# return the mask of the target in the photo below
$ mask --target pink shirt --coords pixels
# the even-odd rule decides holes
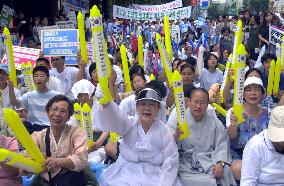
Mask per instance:
[[[6,167],[0,165],[0,185],[11,186],[18,186],[22,185],[21,182],[21,177],[17,174],[19,173],[14,171],[16,170],[12,170]],[[8,137],[1,135],[0,136],[0,148],[4,148],[11,151],[16,152],[20,151],[19,150],[17,140],[14,138]]]
[[[54,136],[52,132],[52,130],[50,130],[50,147],[51,155],[52,157],[61,158],[69,158],[74,163],[75,167],[73,171],[80,171],[84,169],[85,169],[88,164],[87,160],[88,156],[87,149],[87,136],[86,134],[80,127],[76,126],[71,126],[66,124],[66,126],[57,144]],[[34,132],[32,135],[33,140],[37,144],[44,156],[46,155],[46,147],[45,140],[46,132],[47,128],[43,130],[38,132]],[[60,168],[56,170],[51,172],[51,176],[52,178],[59,173],[61,169]],[[40,175],[47,180],[48,180],[48,172],[44,172]]]

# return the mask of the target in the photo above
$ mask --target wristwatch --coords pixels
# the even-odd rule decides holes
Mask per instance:
[[[223,161],[219,161],[216,163],[220,163],[223,167],[225,166],[225,162]]]

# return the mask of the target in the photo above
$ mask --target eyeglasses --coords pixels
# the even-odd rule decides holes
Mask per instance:
[[[197,100],[191,99],[190,101],[194,103],[196,105],[204,106],[208,104],[208,101]]]
[[[50,107],[49,110],[51,112],[56,113],[59,112],[57,113],[64,115],[62,114],[67,114],[68,112],[68,110],[66,109],[55,107]]]

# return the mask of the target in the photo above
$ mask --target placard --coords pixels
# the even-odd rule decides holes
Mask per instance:
[[[57,25],[52,25],[54,26],[50,26],[38,27],[37,28],[39,38],[41,41],[41,30],[46,30],[59,29]]]
[[[159,5],[145,5],[133,4],[128,7],[136,10],[151,12],[159,12],[168,10],[182,7],[183,6],[182,1],[183,0],[176,0],[165,4]]]
[[[78,50],[78,30],[76,29],[59,29],[55,30],[42,30],[41,37],[41,48],[43,51],[44,56],[77,56]]]
[[[56,22],[56,24],[57,25],[59,29],[75,29],[76,27],[76,25],[77,23],[73,21],[60,21]]]
[[[137,10],[129,8],[121,7],[122,6],[113,5],[113,16],[116,18],[120,18],[136,20],[154,20],[156,21],[157,19],[162,20],[166,14],[169,18],[169,20],[173,20],[180,19],[189,18],[191,14],[191,6],[187,7],[179,8],[165,11],[155,12],[150,12]]]
[[[282,40],[283,35],[284,37],[284,30],[281,30],[281,29],[274,26],[269,26],[269,42],[274,45],[276,45],[276,43],[277,43],[281,44]]]
[[[11,8],[5,5],[4,4],[1,12],[0,21],[0,26],[2,27],[9,26],[11,19],[14,13],[14,10]]]
[[[29,61],[31,62],[34,67],[36,61],[39,57],[40,51],[39,49],[27,48],[25,47],[13,46],[13,51],[14,57],[15,67],[17,70],[21,70],[21,66],[22,62],[27,63]],[[1,63],[6,64],[7,64],[7,55],[5,54],[1,62]]]
[[[171,34],[171,38],[178,44],[180,43],[181,34],[180,33],[180,27],[177,25],[172,25],[170,29]]]

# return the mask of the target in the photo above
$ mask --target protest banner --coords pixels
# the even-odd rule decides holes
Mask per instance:
[[[27,63],[29,60],[34,67],[36,61],[39,57],[40,51],[39,49],[27,48],[25,47],[13,46],[13,51],[14,57],[15,67],[17,70],[21,70],[21,66],[22,62]],[[1,62],[3,64],[7,64],[7,55],[5,54]]]
[[[177,25],[172,25],[170,29],[172,41],[173,39],[175,42],[175,43],[179,44],[180,42],[181,35],[180,32],[180,27]]]
[[[52,25],[54,26],[49,26],[37,27],[38,34],[40,41],[41,39],[41,30],[46,30],[59,29],[57,25]]]
[[[79,11],[84,11],[88,13],[89,13],[89,0],[65,0],[63,4],[68,7],[64,7],[70,10]]]
[[[159,12],[168,10],[182,7],[183,6],[182,1],[183,0],[176,0],[165,4],[159,5],[145,5],[133,4],[128,7],[136,10],[137,10],[149,12]]]
[[[75,20],[75,22],[73,21],[60,21],[56,22],[56,24],[57,25],[59,29],[75,29],[76,28],[76,24],[77,24]]]
[[[282,38],[284,35],[284,30],[281,30],[281,29],[274,26],[269,26],[269,43],[274,44],[272,45],[276,45],[276,43],[277,43],[281,44],[282,40]]]
[[[190,17],[191,13],[191,6],[187,7],[179,8],[165,11],[155,12],[150,12],[132,9],[131,8],[127,8],[115,5],[113,5],[113,16],[116,18],[120,18],[136,20],[149,20],[147,21],[154,20],[158,20],[156,19],[162,20],[166,14],[169,18],[169,20],[182,19]]]
[[[44,56],[76,56],[78,52],[78,30],[76,29],[58,29],[54,30],[42,30],[41,37],[41,48],[43,51]]]
[[[9,26],[10,22],[11,19],[14,13],[14,10],[11,8],[5,5],[4,4],[1,12],[0,21],[0,26],[2,27]]]

